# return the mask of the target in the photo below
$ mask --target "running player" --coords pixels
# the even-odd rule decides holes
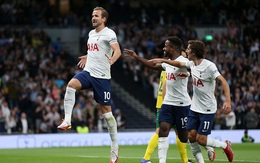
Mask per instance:
[[[190,106],[191,101],[187,91],[188,78],[183,79],[179,77],[186,76],[187,72],[188,72],[186,68],[179,68],[165,64],[154,64],[143,58],[139,56],[133,51],[128,49],[124,49],[124,53],[127,54],[136,59],[146,66],[155,70],[165,70],[166,74],[166,92],[160,112],[159,119],[159,130],[158,147],[159,163],[165,163],[168,149],[169,145],[168,138],[169,132],[172,126],[176,125],[176,132],[181,142],[186,143],[188,139],[188,133],[186,129],[186,125],[188,113]],[[179,61],[188,62],[188,59],[180,55],[181,50],[182,42],[179,38],[175,36],[170,36],[165,42],[165,46],[163,49],[165,57],[166,56],[171,60],[177,60]]]
[[[214,118],[217,108],[217,102],[214,93],[215,88],[216,80],[222,84],[223,89],[226,100],[223,105],[223,110],[226,115],[231,111],[231,106],[230,91],[228,83],[220,73],[214,63],[206,59],[204,55],[205,53],[205,45],[202,41],[196,40],[188,40],[188,46],[186,50],[188,57],[191,61],[189,62],[182,62],[158,58],[149,61],[155,64],[163,62],[178,67],[187,68],[191,69],[191,71],[193,82],[193,93],[192,102],[187,125],[187,129],[189,130],[189,139],[192,152],[198,163],[204,163],[200,147],[199,145],[205,146],[218,147],[222,148],[227,157],[229,162],[233,161],[234,154],[232,150],[230,142],[227,140],[224,142],[208,137],[211,132]]]

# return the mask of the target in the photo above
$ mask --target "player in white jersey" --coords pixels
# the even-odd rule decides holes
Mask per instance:
[[[163,63],[164,64],[154,64],[146,59],[139,56],[133,51],[128,49],[124,49],[124,53],[127,54],[136,59],[146,66],[155,70],[165,70],[166,74],[166,94],[164,98],[163,102],[159,116],[159,134],[158,147],[159,163],[165,163],[168,149],[169,146],[168,137],[171,128],[174,124],[176,127],[176,132],[181,142],[186,143],[188,139],[188,133],[186,128],[187,118],[190,107],[191,101],[189,95],[187,91],[188,78],[180,78],[183,77],[187,77],[187,68],[180,68]],[[180,52],[182,44],[182,42],[179,38],[175,36],[170,36],[165,42],[165,46],[163,50],[165,54],[163,55],[169,57],[170,60],[176,60],[184,62],[188,62],[188,59],[182,56]]]
[[[211,131],[216,110],[217,110],[217,104],[216,99],[214,93],[216,80],[218,80],[222,85],[224,93],[226,100],[223,105],[223,110],[226,115],[231,111],[231,106],[230,91],[228,83],[220,73],[214,63],[204,58],[205,49],[205,45],[202,41],[196,40],[188,40],[188,46],[186,50],[188,57],[191,61],[189,62],[181,62],[168,60],[159,58],[150,60],[153,63],[160,63],[162,62],[170,64],[177,67],[185,67],[191,69],[191,73],[193,81],[193,94],[191,108],[188,119],[187,128],[189,131],[189,139],[192,152],[198,162],[199,163],[204,163],[200,147],[199,145],[206,146],[217,147],[221,147],[228,158],[229,162],[232,162],[234,155],[229,140],[224,142],[208,137]]]
[[[81,56],[78,65],[80,68],[84,68],[84,70],[74,76],[69,82],[67,86],[65,95],[64,100],[64,105],[65,117],[61,125],[60,124],[57,128],[61,130],[67,130],[71,128],[71,118],[72,112],[75,102],[75,92],[84,89],[93,88],[94,98],[99,105],[104,118],[107,124],[108,129],[112,143],[111,144],[111,148],[110,163],[118,163],[118,153],[117,130],[117,125],[114,117],[111,111],[111,96],[110,77],[111,79],[110,69],[111,65],[120,57],[121,53],[120,47],[115,33],[114,31],[105,26],[105,24],[108,18],[108,13],[104,8],[100,7],[93,8],[92,17],[92,24],[94,29],[89,32],[89,38],[87,42],[87,49],[88,47],[87,55]]]

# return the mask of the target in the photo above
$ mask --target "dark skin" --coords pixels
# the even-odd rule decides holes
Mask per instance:
[[[128,55],[142,63],[144,65],[152,69],[161,71],[164,70],[161,63],[158,63],[150,62],[146,59],[139,56],[133,51],[129,49],[124,49],[124,53]],[[165,43],[165,45],[163,49],[164,53],[164,57],[173,60],[180,56],[180,51],[177,47],[172,45],[170,41],[166,40]],[[165,122],[160,122],[159,133],[159,137],[168,137],[172,124]],[[188,131],[183,131],[181,132],[175,131],[179,138],[181,142],[186,143],[188,139]],[[184,78],[188,76],[187,73],[183,72],[178,72],[178,74],[177,75],[182,78]]]

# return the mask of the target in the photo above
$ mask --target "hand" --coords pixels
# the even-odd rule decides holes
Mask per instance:
[[[225,114],[229,114],[231,111],[231,102],[229,101],[225,101],[223,105],[223,108],[221,109],[223,109]]]
[[[86,63],[87,57],[87,55],[82,56],[78,57],[80,60],[77,65],[79,68],[84,68]]]
[[[136,58],[138,55],[133,51],[129,49],[124,48],[126,49],[124,49],[124,54],[126,54],[133,58]]]
[[[106,54],[105,55],[108,59],[111,66],[115,61],[114,62],[111,58],[113,57],[111,57]]]
[[[190,77],[189,76],[188,72],[177,72],[177,77],[178,75],[181,79],[185,79],[186,77]]]

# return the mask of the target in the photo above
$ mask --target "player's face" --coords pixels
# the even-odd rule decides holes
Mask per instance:
[[[186,50],[186,54],[187,54],[189,60],[193,60],[193,56],[195,55],[192,55],[192,52],[190,48],[190,44],[189,44]]]
[[[102,11],[100,10],[94,10],[92,14],[92,25],[95,29],[96,28],[103,24],[105,20],[105,18],[102,18]]]
[[[167,39],[165,42],[165,45],[163,49],[164,53],[164,57],[170,58],[172,55],[171,53],[172,47],[170,44],[170,43]]]

